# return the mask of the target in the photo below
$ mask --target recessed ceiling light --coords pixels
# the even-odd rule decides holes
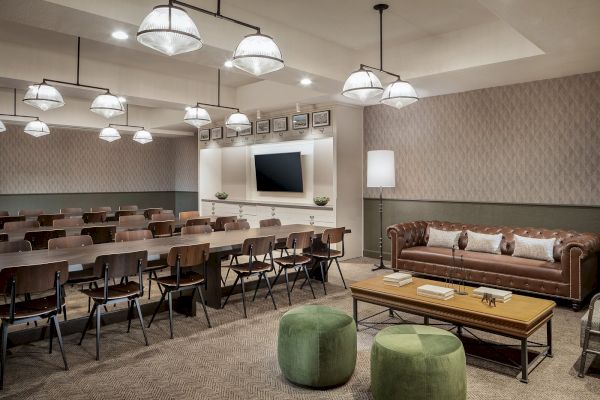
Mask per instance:
[[[302,80],[301,78],[300,84],[304,86],[308,86],[312,84],[312,80],[308,78],[303,78]]]
[[[231,60],[227,60],[226,62],[225,60],[224,66],[227,68],[232,68],[233,66],[233,62]]]
[[[129,35],[126,32],[122,31],[115,31],[112,33],[112,37],[119,40],[124,40],[128,39]]]

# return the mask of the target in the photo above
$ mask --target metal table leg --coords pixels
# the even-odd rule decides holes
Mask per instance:
[[[359,324],[358,326],[358,320],[357,299],[353,298],[353,317],[355,321],[357,331],[358,331]]]
[[[527,339],[522,339],[521,342],[521,371],[522,369],[520,381],[524,383],[528,383],[528,343]]]
[[[553,357],[552,337],[552,319],[549,319],[546,326],[547,330],[547,347],[548,345],[547,356],[549,357]]]

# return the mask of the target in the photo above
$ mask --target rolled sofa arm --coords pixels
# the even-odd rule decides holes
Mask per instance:
[[[571,285],[571,298],[581,301],[585,299],[594,289],[598,276],[598,262],[597,253],[600,252],[600,236],[592,233],[584,233],[572,236],[564,241],[561,256],[561,263],[563,271],[569,274]]]
[[[406,248],[425,245],[425,240],[426,230],[428,223],[424,221],[416,221],[410,222],[392,225],[387,228],[387,235],[391,242],[391,248],[392,268],[397,268],[397,261],[400,256],[403,249]]]

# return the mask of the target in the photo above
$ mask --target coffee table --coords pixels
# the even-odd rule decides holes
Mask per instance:
[[[417,295],[417,287],[427,284],[444,286],[443,282],[414,277],[412,283],[402,287],[385,285],[382,275],[352,284],[350,288],[353,296],[353,315],[357,325],[369,326],[365,321],[371,317],[358,320],[358,302],[360,301],[385,307],[391,310],[395,310],[424,317],[424,323],[429,324],[429,318],[455,325],[460,336],[464,327],[512,338],[520,341],[520,382],[528,383],[528,375],[545,357],[552,357],[552,324],[553,310],[556,305],[553,301],[526,296],[513,294],[511,300],[505,303],[497,303],[497,307],[491,307],[472,295],[473,287],[466,287],[467,295],[462,296],[456,295],[450,300],[440,300]],[[528,339],[542,326],[546,326],[547,340],[545,344],[535,343]],[[528,349],[530,343],[542,350],[530,361]]]

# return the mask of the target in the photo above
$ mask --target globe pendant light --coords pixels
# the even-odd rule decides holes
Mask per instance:
[[[90,107],[90,111],[109,119],[122,114],[125,112],[125,108],[117,96],[114,95],[109,92],[96,97],[93,101]]]
[[[236,131],[240,131],[251,127],[251,123],[246,115],[239,112],[237,112],[230,115],[227,120],[225,124],[226,128],[232,129]]]
[[[43,122],[39,120],[33,120],[26,124],[25,129],[24,127],[24,132],[36,138],[47,135],[50,133],[48,126]]]
[[[275,71],[284,67],[281,53],[277,45],[271,37],[260,33],[246,35],[243,40],[238,45],[233,55],[232,60],[233,65],[237,68],[257,76]]]
[[[185,122],[197,128],[199,128],[207,124],[211,123],[211,119],[210,116],[206,110],[202,108],[195,106],[197,107],[192,107],[188,108],[184,117],[184,122]]]
[[[108,142],[112,142],[121,138],[120,134],[119,134],[118,130],[112,127],[107,127],[102,129],[99,135],[99,138]]]
[[[29,87],[23,99],[23,102],[44,111],[64,106],[64,102],[61,94],[56,88],[43,82],[41,83],[29,86]]]
[[[396,81],[387,86],[380,101],[384,104],[398,108],[401,108],[417,101],[418,99],[417,93],[410,83],[403,81],[398,78]]]
[[[151,133],[145,130],[138,130],[134,135],[133,140],[139,143],[144,144],[154,141],[153,140]]]
[[[175,55],[196,50],[201,48],[203,44],[198,30],[194,22],[182,8],[170,4],[155,7],[144,19],[140,25],[137,35],[137,40],[142,44],[169,56]]]
[[[6,128],[3,122],[1,120],[0,123],[0,132],[5,132],[6,130]]]
[[[350,75],[345,82],[342,93],[346,97],[365,102],[376,97],[381,95],[383,91],[382,85],[378,77],[373,72],[368,71],[361,67],[361,68]]]

